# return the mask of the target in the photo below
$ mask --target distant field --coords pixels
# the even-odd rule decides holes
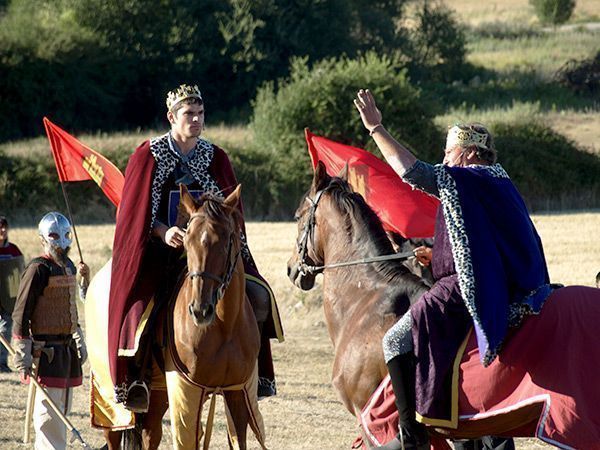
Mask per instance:
[[[358,434],[356,423],[339,401],[330,381],[332,349],[324,322],[319,288],[307,293],[298,290],[288,280],[286,274],[286,261],[290,257],[296,236],[296,225],[292,223],[248,223],[249,242],[258,265],[271,284],[277,297],[287,336],[285,344],[272,344],[278,381],[279,396],[260,403],[265,421],[269,448],[276,450],[335,449],[347,449]],[[593,285],[595,275],[600,269],[600,241],[594,238],[600,226],[600,212],[535,215],[534,219],[544,244],[552,281],[567,284]],[[26,389],[20,385],[16,374],[0,375],[0,448],[5,449],[27,448],[19,443],[21,438]],[[110,225],[78,227],[84,258],[95,273],[110,256],[114,227]],[[87,390],[90,382],[86,376],[84,388],[76,389],[74,409],[71,418],[86,440],[96,448],[101,445],[101,434],[89,427]],[[39,245],[36,231],[30,227],[11,230],[11,238],[22,248],[28,259],[39,253]],[[227,448],[221,415],[212,442],[217,450]],[[532,450],[550,447],[529,439],[519,439],[517,449]],[[165,427],[165,440],[162,448],[170,448],[170,432]]]
[[[444,2],[456,12],[463,22],[473,25],[477,25],[483,23],[502,22],[509,23],[520,22],[528,24],[536,23],[537,19],[533,10],[528,0],[495,0],[489,1],[467,0],[453,0]],[[584,22],[600,20],[600,0],[578,0],[577,2],[572,21],[577,22]]]

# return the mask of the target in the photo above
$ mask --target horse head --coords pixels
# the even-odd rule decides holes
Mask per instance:
[[[327,174],[324,164],[320,160],[316,167],[310,189],[301,201],[296,211],[295,216],[298,226],[298,236],[292,257],[288,261],[287,268],[288,278],[298,287],[304,290],[313,289],[316,276],[321,271],[315,268],[323,264],[323,255],[322,236],[317,225],[323,208],[318,212],[318,207],[321,201],[322,197],[333,178]],[[345,182],[347,178],[347,165],[338,176]]]
[[[204,194],[198,202],[190,195],[185,185],[180,185],[181,203],[185,211],[189,216],[184,242],[184,246],[187,253],[187,262],[190,294],[187,298],[189,302],[187,308],[196,326],[209,326],[215,318],[217,303],[223,297],[234,271],[240,251],[240,242],[239,235],[241,215],[237,206],[240,199],[241,186],[238,186],[224,201],[211,194]]]

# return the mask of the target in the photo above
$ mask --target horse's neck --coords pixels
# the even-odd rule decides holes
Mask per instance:
[[[335,346],[353,310],[360,306],[360,300],[372,295],[376,284],[380,282],[381,276],[377,274],[372,264],[359,264],[351,266],[325,270],[323,274],[323,293],[324,311],[331,340]],[[340,233],[345,227],[345,220],[343,216],[332,216],[328,218],[328,229],[326,235],[335,237],[327,240],[323,250],[324,265],[342,262],[356,261],[376,255],[367,255],[364,247],[357,249],[352,237],[346,233]]]

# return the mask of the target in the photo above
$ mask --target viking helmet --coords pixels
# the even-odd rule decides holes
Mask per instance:
[[[71,233],[71,225],[68,219],[63,215],[57,212],[49,212],[40,221],[38,226],[39,234],[47,243],[53,247],[57,247],[65,250],[72,244]]]

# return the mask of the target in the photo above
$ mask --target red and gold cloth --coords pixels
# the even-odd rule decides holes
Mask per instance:
[[[306,128],[305,134],[309,152],[314,168],[320,160],[325,164],[328,174],[335,177],[348,163],[348,180],[355,191],[361,194],[369,205],[378,215],[387,231],[399,232],[404,238],[422,238],[434,236],[435,217],[440,202],[431,196],[413,188],[399,177],[389,165],[370,153],[362,149],[342,144],[313,134]]]
[[[123,188],[124,178],[119,169],[103,156],[85,145],[53,123],[46,116],[43,120],[60,181],[67,182],[94,180],[115,206],[119,206]]]
[[[481,365],[476,336],[470,332],[456,356],[451,381],[452,412],[449,420],[425,415],[423,411],[416,411],[420,422],[436,427],[441,427],[449,437],[470,438],[486,435],[513,436],[534,436],[556,447],[592,450],[600,450],[600,410],[598,406],[598,388],[595,380],[600,366],[600,348],[597,344],[597,324],[600,320],[600,289],[580,286],[569,286],[555,291],[550,295],[539,315],[526,318],[520,328],[513,333],[498,357],[486,369]],[[394,395],[388,376],[364,407],[359,419],[371,444],[379,445],[392,439],[396,434],[398,417],[394,404]],[[432,440],[432,450],[447,449],[443,440]]]

